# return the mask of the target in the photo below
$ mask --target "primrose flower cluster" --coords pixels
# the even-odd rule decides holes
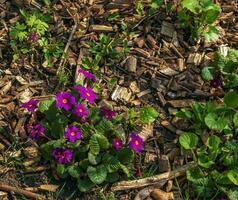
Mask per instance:
[[[96,81],[96,76],[82,69],[78,72],[84,76],[84,81],[83,85],[75,85],[71,91],[62,91],[56,94],[55,100],[47,100],[40,102],[34,98],[20,106],[32,113],[37,110],[42,113],[40,120],[34,124],[28,124],[26,127],[32,140],[40,140],[43,156],[51,161],[52,156],[56,166],[64,167],[66,172],[72,175],[72,167],[77,173],[82,172],[77,178],[80,183],[79,177],[87,175],[86,180],[93,185],[102,183],[114,173],[120,174],[124,172],[129,176],[128,171],[124,168],[134,169],[133,165],[134,155],[142,152],[144,145],[143,139],[137,134],[133,132],[127,134],[127,127],[121,119],[121,116],[112,110],[106,107],[96,107],[95,102],[97,97],[95,91],[92,89]],[[94,170],[101,173],[101,180],[97,180],[97,173],[94,177]],[[81,187],[78,188],[83,190]]]

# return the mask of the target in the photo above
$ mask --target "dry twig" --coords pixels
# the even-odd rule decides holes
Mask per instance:
[[[125,190],[143,187],[151,185],[158,185],[176,177],[183,175],[186,171],[192,169],[196,167],[196,164],[193,162],[187,164],[172,171],[157,175],[149,177],[136,180],[128,181],[122,181],[113,185],[111,189],[112,191],[116,191]]]

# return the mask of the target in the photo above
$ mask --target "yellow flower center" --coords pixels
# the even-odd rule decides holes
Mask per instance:
[[[33,105],[31,104],[29,105],[30,109]]]
[[[63,99],[62,101],[64,104],[68,103],[68,100],[67,99]]]
[[[71,133],[71,136],[75,136],[76,134],[73,130]]]
[[[87,91],[86,96],[90,97],[91,96],[89,92],[88,93]]]
[[[79,111],[81,113],[84,111],[80,108]]]
[[[137,146],[139,145],[139,141],[137,139],[135,142],[136,147]]]

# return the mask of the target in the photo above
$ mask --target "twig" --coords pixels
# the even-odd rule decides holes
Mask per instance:
[[[29,198],[34,199],[42,200],[46,200],[46,197],[32,192],[21,189],[14,187],[8,185],[3,183],[0,183],[0,190],[8,192],[13,192],[18,194],[23,195]]]
[[[61,71],[64,65],[63,66],[64,59],[65,61],[65,56],[70,45],[72,39],[77,27],[77,23],[75,21],[75,25],[74,25],[70,35],[68,39],[68,41],[65,47],[63,55],[62,55],[60,63],[57,71],[57,74],[58,76]]]
[[[163,173],[163,174],[158,175],[145,178],[136,180],[128,181],[122,181],[113,185],[111,189],[112,191],[116,191],[125,190],[143,187],[151,185],[155,185],[160,184],[171,179],[173,179],[184,174],[186,171],[195,168],[197,165],[193,162],[187,164],[172,171]]]

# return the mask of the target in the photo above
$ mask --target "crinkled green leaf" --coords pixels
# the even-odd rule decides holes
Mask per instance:
[[[100,150],[100,146],[98,141],[97,136],[95,133],[94,135],[92,135],[89,141],[90,152],[94,154],[95,155],[99,154]]]
[[[133,162],[135,154],[133,153],[135,152],[128,148],[122,148],[119,152],[118,150],[116,157],[117,155],[117,158],[121,163],[127,165],[125,164],[129,164]]]
[[[50,108],[53,104],[55,100],[51,99],[49,100],[44,100],[39,103],[38,110],[43,113],[48,110],[50,109]]]
[[[158,116],[159,115],[157,111],[152,107],[145,107],[147,108],[142,108],[140,112],[140,119],[142,123],[152,123]]]
[[[103,156],[103,163],[107,169],[109,173],[116,172],[120,167],[120,163],[117,158],[109,154],[107,154]]]
[[[227,176],[230,180],[231,182],[238,186],[238,172],[233,170],[230,170],[227,174]]]
[[[70,165],[67,169],[67,170],[70,175],[71,176],[78,179],[80,176],[80,172],[81,172],[79,168],[73,165],[71,167]]]
[[[211,24],[216,20],[218,16],[221,12],[221,10],[220,6],[216,5],[218,4],[213,4],[209,6],[208,6],[204,9],[205,21],[207,24]]]
[[[105,166],[103,165],[102,165],[95,167],[89,166],[87,170],[87,173],[91,181],[96,184],[100,184],[104,182],[107,176],[107,170]]]
[[[183,0],[182,3],[182,7],[187,9],[196,14],[199,12],[201,12],[201,6],[199,5],[199,1],[197,0]]]
[[[206,143],[209,148],[215,150],[217,150],[218,149],[221,142],[221,140],[218,136],[214,135],[212,136],[210,136],[207,141],[207,143]]]
[[[207,30],[204,34],[205,40],[208,42],[214,42],[218,40],[219,38],[219,31],[213,26],[209,26]]]
[[[238,128],[238,112],[236,112],[233,117],[233,122],[236,128]]]
[[[101,155],[95,155],[90,152],[88,152],[88,159],[90,163],[94,165],[98,164],[101,160]]]
[[[92,189],[95,185],[90,179],[86,178],[84,179],[78,179],[77,185],[80,191],[83,192],[87,192]]]
[[[214,79],[214,68],[210,67],[204,67],[202,70],[201,74],[203,79],[207,81],[209,81],[213,79]]]
[[[228,107],[233,108],[237,108],[238,106],[238,94],[235,92],[230,92],[226,94],[224,98],[224,102]]]
[[[224,129],[228,124],[227,120],[224,118],[219,116],[215,113],[208,113],[205,118],[205,123],[209,129],[210,128],[212,130],[218,131],[220,132],[224,130]]]
[[[189,149],[193,149],[197,146],[198,140],[198,136],[196,134],[188,132],[184,132],[179,138],[179,141],[182,147],[188,150]]]

